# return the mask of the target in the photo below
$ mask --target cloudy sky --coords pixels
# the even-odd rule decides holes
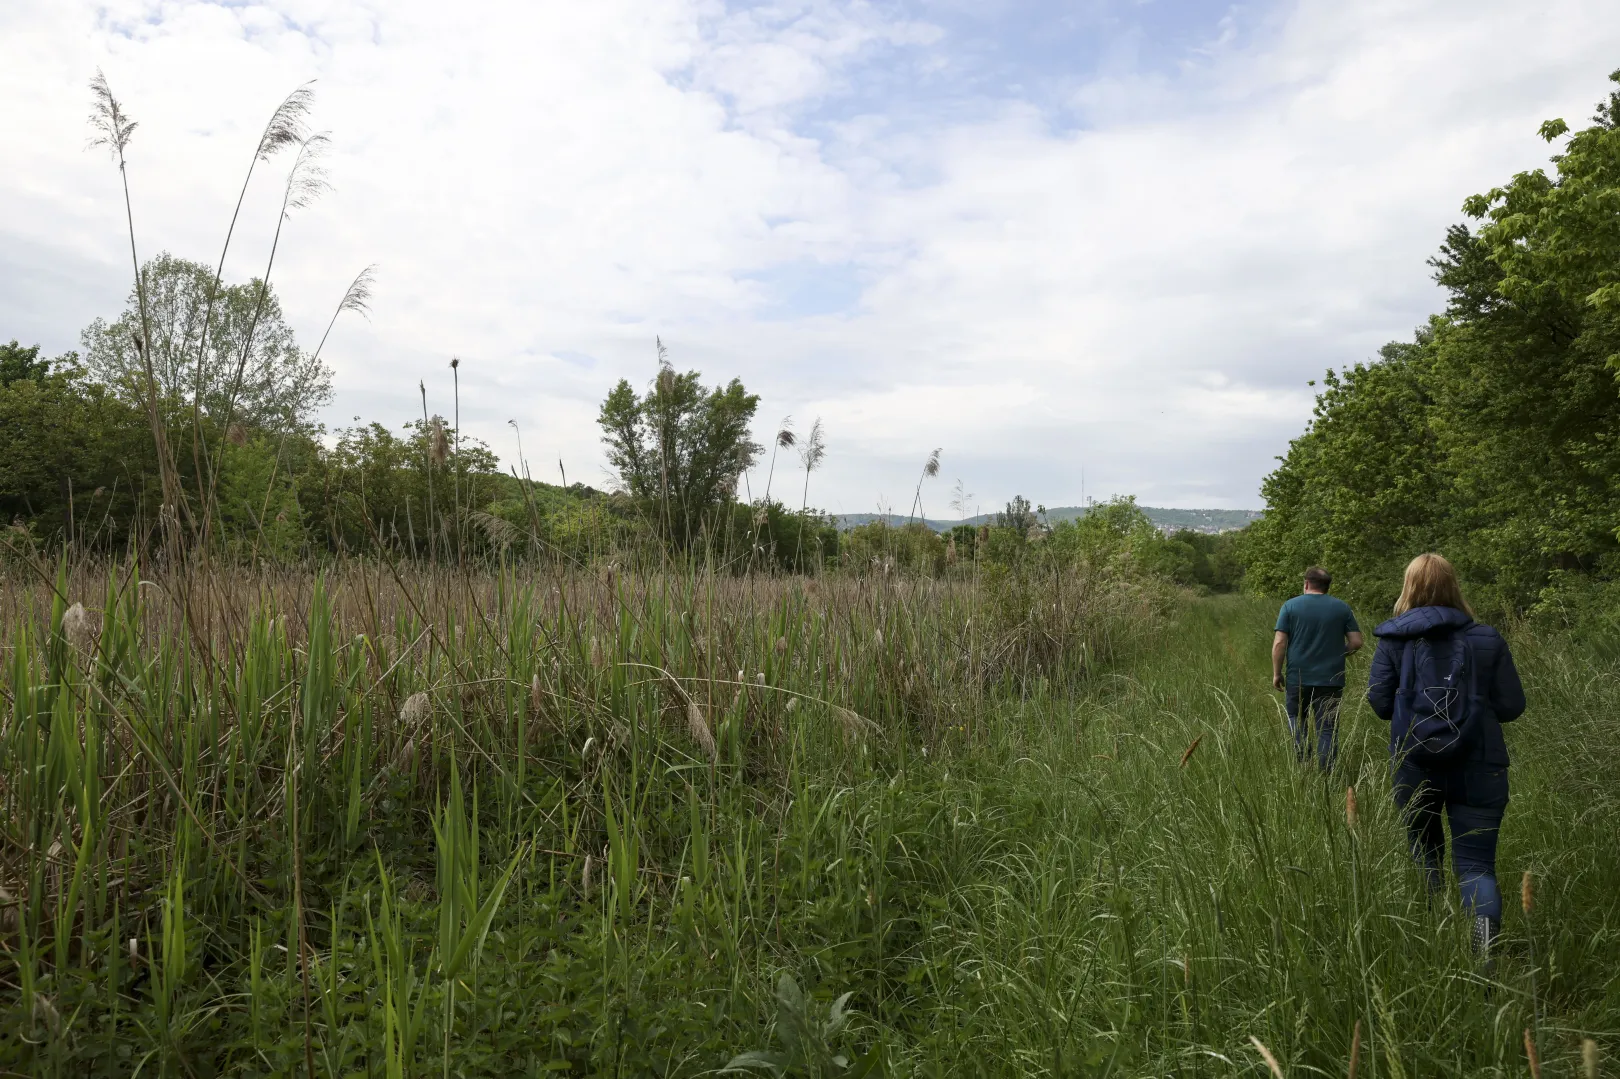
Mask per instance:
[[[1553,115],[1584,123],[1620,60],[1620,25],[1611,0],[1307,0],[1233,5],[1195,0],[807,0],[735,5],[716,0],[230,0],[6,0],[0,11],[0,337],[67,350],[90,319],[119,311],[131,280],[118,179],[103,152],[87,150],[88,79],[99,66],[140,126],[130,150],[130,181],[140,248],[213,262],[260,127],[289,89],[316,79],[315,126],[332,132],[331,193],[286,224],[274,280],[291,321],[312,344],[356,270],[378,264],[372,319],[341,322],[327,348],[338,390],[327,424],[376,419],[396,426],[420,412],[419,379],[439,412],[451,409],[450,355],[460,355],[463,427],[515,462],[514,419],[536,477],[606,482],[594,420],[598,403],[617,378],[650,381],[660,335],[677,365],[760,392],[759,437],[790,413],[800,430],[822,417],[831,450],[810,499],[838,513],[907,507],[927,451],[943,447],[943,475],[926,489],[925,508],[943,517],[957,478],[986,510],[1020,493],[1051,506],[1127,492],[1152,505],[1259,507],[1258,482],[1310,414],[1310,380],[1407,333],[1441,303],[1424,264],[1465,197],[1546,161],[1535,127]],[[263,272],[284,158],[255,179],[226,274],[235,281]]]

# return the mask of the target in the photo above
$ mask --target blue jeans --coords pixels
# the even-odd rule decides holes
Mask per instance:
[[[1500,923],[1502,904],[1494,867],[1499,829],[1508,800],[1508,768],[1472,762],[1444,770],[1429,770],[1404,762],[1396,766],[1393,782],[1393,795],[1406,820],[1413,857],[1424,870],[1430,892],[1438,892],[1443,885],[1442,866],[1445,850],[1445,836],[1441,821],[1443,813],[1450,823],[1453,864],[1464,908]]]
[[[1299,685],[1290,682],[1286,687],[1285,707],[1298,761],[1305,763],[1311,759],[1311,742],[1315,743],[1316,761],[1323,770],[1331,770],[1336,759],[1336,729],[1343,689],[1338,686]]]

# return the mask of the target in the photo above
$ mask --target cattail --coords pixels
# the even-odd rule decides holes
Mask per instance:
[[[1534,905],[1534,893],[1532,872],[1526,869],[1523,874],[1521,886],[1521,904],[1523,912],[1527,917],[1532,914]]]
[[[430,456],[434,464],[442,466],[448,458],[449,450],[448,440],[443,422],[439,417],[433,417],[430,429]]]
[[[232,422],[227,429],[226,437],[228,442],[234,446],[241,447],[245,445],[247,441],[247,435],[244,427],[240,423]]]
[[[539,716],[543,700],[543,688],[537,672],[531,678],[529,697],[529,704],[531,715]]]
[[[756,672],[755,680],[757,684],[763,686],[766,681],[766,676],[764,672]]]
[[[1354,786],[1347,786],[1345,797],[1345,812],[1347,825],[1352,831],[1356,828],[1358,821],[1358,805]]]
[[[94,650],[99,634],[99,627],[81,603],[75,603],[63,613],[61,627],[63,636],[72,647],[82,653],[88,653]]]
[[[589,900],[593,891],[593,879],[594,859],[592,855],[587,853],[584,859],[581,880],[581,889],[583,897]]]
[[[597,636],[590,637],[588,655],[589,665],[596,670],[601,670],[605,664],[601,645]]]
[[[687,715],[689,732],[702,750],[713,760],[717,755],[717,746],[712,732],[701,710],[695,701],[687,700]]]
[[[1181,756],[1180,761],[1180,767],[1184,768],[1200,744],[1203,736],[1201,734],[1194,739]]]
[[[1595,1040],[1589,1037],[1582,1040],[1582,1056],[1585,1079],[1598,1079],[1598,1046]]]
[[[1284,1074],[1280,1065],[1270,1050],[1254,1035],[1250,1035],[1250,1041],[1256,1048],[1264,1060],[1275,1079],[1284,1079]]]
[[[1358,1018],[1353,1026],[1352,1041],[1350,1053],[1348,1071],[1348,1079],[1356,1079],[1358,1069],[1361,1043],[1361,1022]]]
[[[779,636],[775,644],[775,650],[778,655],[785,655],[788,649],[788,645],[785,636]]]
[[[130,937],[127,942],[127,952],[129,965],[133,969],[137,968],[141,960],[139,952],[139,942],[137,937]]]
[[[409,727],[417,726],[428,718],[431,713],[431,704],[427,692],[420,691],[408,697],[401,708],[400,718],[402,725]]]
[[[1536,1045],[1531,1029],[1526,1026],[1523,1037],[1525,1050],[1531,1074],[1533,1079],[1541,1079],[1541,1068]]]

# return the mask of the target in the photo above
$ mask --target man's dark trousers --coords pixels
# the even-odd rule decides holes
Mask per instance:
[[[1293,735],[1297,758],[1302,763],[1309,762],[1311,754],[1311,742],[1315,743],[1317,764],[1324,770],[1331,770],[1336,759],[1336,728],[1343,690],[1342,686],[1299,685],[1291,682],[1286,687],[1285,704],[1290,729]]]

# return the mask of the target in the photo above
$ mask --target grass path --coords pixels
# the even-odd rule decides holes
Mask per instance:
[[[1262,1074],[1265,1067],[1250,1037],[1268,1046],[1288,1074],[1345,1075],[1359,1022],[1361,1076],[1526,1075],[1523,1030],[1533,1029],[1548,1074],[1574,1074],[1584,1035],[1614,1045],[1620,1026],[1616,901],[1620,819],[1612,780],[1593,797],[1561,784],[1587,747],[1613,735],[1615,684],[1565,655],[1527,650],[1525,667],[1534,707],[1512,733],[1516,783],[1499,869],[1510,902],[1501,963],[1489,982],[1467,953],[1466,924],[1449,892],[1430,907],[1409,861],[1384,774],[1386,731],[1353,688],[1347,697],[1340,767],[1325,777],[1293,763],[1278,695],[1269,688],[1270,605],[1233,598],[1192,603],[1157,649],[1102,679],[1073,705],[1034,700],[1009,709],[996,740],[935,762],[939,811],[898,829],[940,911],[919,927],[906,977],[926,986],[908,1009],[889,999],[882,1009],[912,1056],[940,1074]],[[1516,884],[1527,867],[1543,881],[1533,920],[1518,911]],[[1346,787],[1357,789],[1360,819],[1346,822]],[[1352,687],[1366,676],[1363,658],[1351,668]]]

